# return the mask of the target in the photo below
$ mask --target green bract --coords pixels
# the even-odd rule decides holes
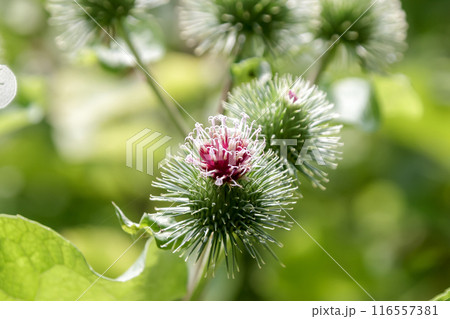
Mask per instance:
[[[64,49],[71,49],[76,50],[97,38],[103,39],[108,42],[111,40],[108,35],[115,36],[117,29],[117,24],[121,21],[142,10],[149,9],[166,2],[166,0],[62,0],[49,0],[47,5],[52,17],[50,21],[55,25],[61,27],[61,34],[57,39],[58,44]]]
[[[180,12],[180,22],[182,30],[182,36],[187,40],[189,45],[196,46],[196,53],[201,54],[207,51],[218,53],[244,55],[261,54],[266,51],[273,52],[284,52],[304,41],[305,33],[311,25],[318,8],[317,0],[193,0],[183,0]]]
[[[205,129],[197,125],[197,135],[191,134],[197,141],[185,143],[183,152],[176,156],[171,157],[163,169],[162,177],[152,185],[165,191],[161,196],[152,196],[151,200],[168,202],[171,206],[155,209],[166,217],[174,217],[177,222],[161,231],[170,234],[165,246],[172,247],[175,252],[180,251],[187,257],[195,255],[197,260],[204,256],[208,267],[214,269],[216,262],[223,253],[230,274],[239,270],[237,265],[238,253],[246,250],[260,265],[264,263],[260,250],[265,249],[273,254],[270,243],[281,244],[268,233],[275,228],[289,229],[290,223],[286,221],[283,212],[295,201],[293,181],[280,166],[278,157],[270,151],[262,155],[263,141],[258,141],[253,135],[251,126],[243,126],[228,127],[226,120],[220,125],[214,125]],[[248,155],[249,161],[242,161],[238,158],[234,163],[225,162],[233,158]],[[203,143],[211,158],[202,153],[202,148],[196,148]],[[230,173],[225,167],[236,168],[239,174]],[[202,133],[210,133],[210,138],[206,138]],[[216,141],[226,141],[226,144],[217,144]],[[224,138],[221,134],[225,131],[229,134]],[[210,171],[209,167],[217,167]],[[224,174],[230,178],[223,178]]]
[[[276,77],[266,82],[255,80],[234,89],[230,95],[225,107],[231,114],[236,115],[244,112],[249,115],[250,120],[255,121],[261,126],[263,135],[266,139],[266,150],[272,149],[280,156],[283,163],[291,175],[298,177],[298,172],[307,177],[316,186],[323,188],[323,183],[328,181],[327,174],[324,168],[335,168],[340,153],[338,149],[340,145],[338,135],[342,126],[331,124],[337,115],[332,111],[333,105],[327,101],[325,93],[301,78],[294,79],[289,75]]]
[[[365,68],[372,70],[383,70],[388,65],[401,59],[407,46],[405,41],[407,28],[406,16],[399,0],[379,0],[374,2],[369,0],[320,0],[321,8],[319,27],[316,32],[316,37],[324,41],[324,49],[342,35],[333,52],[337,55],[340,63],[345,62],[344,66],[355,61]]]

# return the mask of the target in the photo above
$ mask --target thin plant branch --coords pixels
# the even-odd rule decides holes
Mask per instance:
[[[137,64],[141,66],[144,75],[149,86],[152,90],[159,101],[166,111],[166,112],[175,125],[182,136],[186,136],[188,134],[189,130],[182,116],[179,112],[176,106],[164,97],[160,91],[157,84],[154,79],[148,67],[143,62],[141,58],[130,37],[130,35],[124,24],[123,20],[118,23],[119,32],[122,38],[125,42],[128,48],[135,59]]]

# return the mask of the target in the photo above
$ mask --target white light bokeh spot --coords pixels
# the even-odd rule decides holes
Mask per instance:
[[[0,109],[5,107],[11,103],[15,96],[17,91],[17,82],[16,78],[14,74],[8,67],[4,65],[0,65]]]

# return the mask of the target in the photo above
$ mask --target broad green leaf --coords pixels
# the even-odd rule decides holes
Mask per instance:
[[[450,289],[449,287],[446,291],[439,295],[433,298],[433,301],[450,301]]]
[[[76,300],[81,296],[80,300],[172,300],[182,298],[185,294],[187,278],[187,272],[185,263],[175,255],[169,252],[160,250],[149,240],[144,251],[138,260],[127,272],[117,279],[101,278],[87,263],[79,250],[53,230],[20,216],[0,215],[0,300]],[[118,256],[123,252],[117,252]]]
[[[330,99],[334,102],[336,110],[340,116],[339,120],[345,123],[358,126],[367,131],[374,131],[379,127],[380,121],[380,115],[378,102],[375,96],[372,84],[367,80],[360,78],[346,78],[333,83],[330,89]]]

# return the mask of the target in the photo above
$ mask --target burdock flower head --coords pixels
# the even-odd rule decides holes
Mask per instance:
[[[400,60],[407,45],[405,41],[407,28],[406,16],[399,0],[380,0],[376,1],[366,0],[320,0],[321,7],[320,22],[316,34],[317,38],[323,40],[326,47],[341,36],[334,52],[339,58],[340,62],[350,62],[355,61],[365,68],[372,70],[383,70],[390,64]]]
[[[251,119],[261,125],[262,129],[261,133],[266,139],[266,151],[272,150],[280,156],[283,164],[293,176],[299,177],[298,172],[305,176],[316,186],[323,188],[323,183],[328,182],[326,168],[335,168],[340,153],[338,149],[340,145],[339,140],[340,125],[335,125],[331,122],[336,118],[336,114],[332,111],[333,105],[328,102],[325,93],[301,78],[294,79],[289,75],[285,75],[266,82],[255,80],[251,83],[245,84],[233,90],[225,107],[233,116],[245,111]]]
[[[247,55],[261,54],[266,51],[273,52],[283,52],[304,41],[318,9],[318,0],[190,0],[183,0],[180,12],[180,22],[183,36],[191,46],[196,46],[196,53],[201,54],[207,51],[226,54]]]
[[[290,223],[286,221],[283,212],[293,203],[295,188],[292,184],[292,180],[279,165],[279,160],[271,151],[263,153],[265,142],[258,139],[259,129],[254,127],[254,123],[247,125],[247,116],[242,116],[241,120],[232,121],[223,116],[210,117],[211,126],[203,128],[199,123],[187,139],[182,152],[177,156],[172,156],[163,169],[162,177],[153,185],[166,191],[160,196],[151,196],[152,200],[170,202],[171,206],[155,209],[166,217],[173,217],[178,221],[163,229],[168,238],[164,246],[170,247],[188,257],[194,254],[198,260],[203,256],[207,261],[208,267],[213,268],[220,256],[224,256],[229,271],[232,275],[237,269],[238,252],[247,251],[260,265],[264,263],[261,248],[273,253],[269,243],[281,244],[268,233],[275,228],[289,229]]]
[[[212,126],[205,129],[203,129],[201,124],[197,123],[195,133],[191,133],[187,139],[190,145],[184,147],[189,154],[185,160],[190,163],[195,165],[200,171],[203,176],[213,178],[217,187],[227,182],[232,186],[240,186],[236,181],[250,171],[254,162],[256,156],[260,156],[264,147],[264,143],[257,140],[260,128],[253,130],[253,125],[249,126],[246,123],[247,116],[243,115],[242,121],[235,123],[234,129],[228,129],[225,116],[212,117],[211,122]],[[215,122],[220,120],[220,124]]]
[[[48,0],[47,7],[52,16],[50,21],[55,25],[61,28],[61,34],[57,39],[58,44],[64,49],[78,50],[86,44],[99,38],[109,42],[110,40],[109,35],[114,37],[117,31],[118,23],[140,12],[154,7],[166,2],[168,0]]]

